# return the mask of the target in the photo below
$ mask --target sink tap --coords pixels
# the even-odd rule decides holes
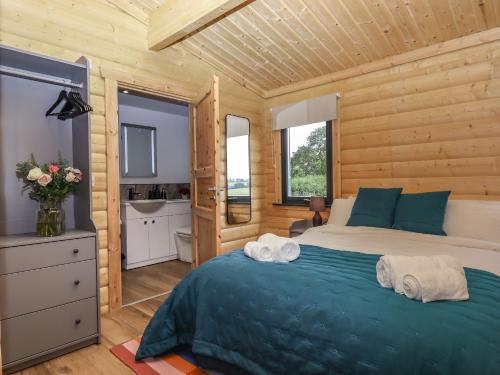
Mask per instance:
[[[137,197],[142,196],[142,193],[135,192],[135,190],[134,188],[130,188],[128,194],[129,201],[130,200],[135,200],[136,198]]]

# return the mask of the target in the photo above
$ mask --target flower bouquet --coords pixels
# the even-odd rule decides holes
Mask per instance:
[[[46,237],[55,236],[63,234],[65,229],[65,223],[64,210],[61,208],[61,204],[68,196],[74,192],[77,186],[82,179],[83,175],[80,170],[72,167],[60,156],[57,162],[53,162],[39,165],[32,154],[30,160],[18,163],[16,173],[17,177],[23,181],[24,185],[22,191],[29,191],[29,198],[39,202],[40,206],[37,215],[37,234]]]

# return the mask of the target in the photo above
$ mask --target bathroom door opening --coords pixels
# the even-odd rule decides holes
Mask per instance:
[[[181,279],[191,270],[192,255],[191,234],[190,163],[189,107],[188,103],[125,88],[118,87],[117,100],[118,115],[119,171],[120,233],[120,250],[121,306],[126,306],[150,299],[164,299]]]

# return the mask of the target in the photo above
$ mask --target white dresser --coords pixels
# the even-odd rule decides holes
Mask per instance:
[[[191,211],[190,200],[152,200],[150,201],[127,201],[121,203],[121,239],[123,260],[121,265],[125,270],[144,266],[179,258],[174,239],[176,229],[191,225]]]

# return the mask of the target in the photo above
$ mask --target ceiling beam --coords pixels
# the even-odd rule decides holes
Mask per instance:
[[[213,0],[195,1],[197,2],[182,0],[167,0],[163,5],[151,13],[150,18],[150,24],[148,36],[148,44],[150,49],[157,51],[161,50],[185,38],[191,34],[204,28],[217,21],[221,18],[245,6],[253,1],[245,0]]]
[[[122,11],[127,14],[131,16],[142,23],[147,26],[149,25],[149,17],[147,13],[143,10],[130,2],[126,0],[106,0],[111,4],[115,6]]]

